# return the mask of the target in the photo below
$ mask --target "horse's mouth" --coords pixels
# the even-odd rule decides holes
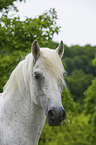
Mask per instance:
[[[47,121],[50,126],[57,126],[61,125],[61,122],[63,121],[55,120],[53,121],[48,118]]]
[[[47,123],[51,126],[57,126],[61,125],[61,122],[57,123],[55,123],[49,122],[51,123]]]

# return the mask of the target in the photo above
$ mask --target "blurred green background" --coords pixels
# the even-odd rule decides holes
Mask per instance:
[[[67,72],[67,76],[65,77],[67,85],[67,89],[64,89],[62,95],[62,102],[67,114],[66,120],[58,127],[50,127],[46,122],[44,127],[40,138],[39,145],[92,145],[96,145],[96,46],[93,47],[89,45],[86,45],[82,47],[77,45],[69,47],[65,45],[65,53],[62,59],[64,65]],[[0,92],[3,92],[3,87],[8,79],[12,71],[16,66],[19,62],[21,60],[31,51],[31,46],[32,42],[36,39],[38,40],[40,46],[47,47],[54,49],[58,46],[58,42],[53,42],[53,37],[55,33],[59,34],[60,26],[57,26],[56,22],[57,18],[57,12],[52,8],[48,11],[46,11],[41,15],[33,19],[27,17],[25,21],[21,21],[19,16],[17,17],[9,17],[8,14],[10,10],[18,11],[16,7],[13,2],[17,0],[0,0],[0,13],[2,14],[0,20]],[[18,0],[21,2],[22,0]]]

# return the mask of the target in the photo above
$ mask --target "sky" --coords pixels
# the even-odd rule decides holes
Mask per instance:
[[[46,9],[47,10],[54,7],[57,12],[58,19],[57,21],[57,25],[62,27],[61,28],[58,36],[56,33],[53,39],[54,41],[59,42],[60,42],[62,39],[64,43],[69,46],[74,45],[79,45],[83,46],[87,44],[89,44],[93,46],[96,46],[96,0],[26,0],[26,3],[22,2],[16,2],[15,4],[19,10],[18,16],[19,14],[21,18],[21,20],[24,20],[26,18],[23,16],[34,18],[44,13]]]

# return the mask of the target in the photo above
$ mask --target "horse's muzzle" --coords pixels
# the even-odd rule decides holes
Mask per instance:
[[[66,118],[66,114],[64,108],[60,107],[54,107],[50,108],[50,110],[48,112],[47,118],[48,122],[49,125],[52,126],[59,126],[64,119]]]

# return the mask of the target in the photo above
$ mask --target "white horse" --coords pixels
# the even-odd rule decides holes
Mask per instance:
[[[54,126],[58,126],[65,118],[66,114],[61,102],[61,95],[63,87],[65,84],[64,77],[63,75],[65,71],[62,64],[60,57],[62,57],[62,56],[64,52],[64,46],[62,40],[57,48],[58,49],[54,50],[47,48],[39,48],[39,46],[36,40],[35,40],[32,45],[32,52],[28,55],[26,57],[23,61],[21,61],[13,71],[9,79],[4,88],[4,90],[0,97],[0,145],[38,145],[38,141],[43,127],[45,122],[46,117],[49,124],[49,125]]]

